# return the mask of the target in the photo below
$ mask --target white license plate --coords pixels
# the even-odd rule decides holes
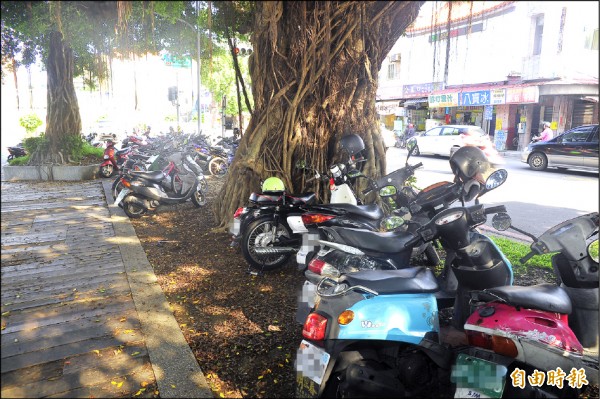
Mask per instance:
[[[501,398],[503,391],[506,378],[507,370],[505,366],[475,357],[464,354],[459,354],[455,365],[452,370],[451,380],[456,383],[455,398]]]
[[[296,365],[297,382],[310,396],[316,396],[318,389],[322,382],[323,377],[326,371],[331,356],[325,350],[314,345],[308,341],[302,339],[302,341],[297,352]]]
[[[109,159],[109,156],[108,155],[104,155],[104,159]]]
[[[124,198],[127,194],[131,192],[129,189],[127,189],[125,188],[121,190],[115,201],[114,203],[117,207],[119,204]]]
[[[236,236],[239,234],[240,230],[241,223],[239,219],[233,219],[233,221],[231,225],[230,226],[230,230],[229,230],[232,235]]]

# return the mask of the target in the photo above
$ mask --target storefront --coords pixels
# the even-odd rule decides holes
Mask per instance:
[[[439,116],[440,110],[444,110],[443,123],[448,124],[463,124],[479,126],[491,136],[495,136],[498,130],[505,139],[504,148],[514,147],[513,142],[519,131],[525,132],[526,120],[525,111],[520,112],[522,105],[537,103],[539,99],[538,87],[533,85],[508,85],[504,86],[481,86],[469,88],[451,89],[432,93],[429,97],[429,109],[437,109]]]

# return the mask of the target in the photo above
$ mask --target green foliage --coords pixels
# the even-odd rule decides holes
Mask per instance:
[[[21,117],[19,120],[21,126],[25,128],[27,133],[30,134],[34,132],[38,127],[42,125],[42,121],[35,113],[31,113]]]
[[[30,158],[30,154],[25,156],[20,157],[16,158],[11,159],[13,160],[8,161],[8,164],[11,166],[23,166],[28,164]]]
[[[25,149],[28,154],[32,154],[38,151],[45,152],[49,149],[49,140],[47,140],[44,134],[39,135],[41,136],[35,137],[31,137],[27,138],[23,141],[23,145]]]
[[[551,258],[553,254],[549,254],[534,256],[523,266],[519,260],[529,253],[530,249],[529,245],[505,238],[494,236],[489,236],[511,263],[514,270],[523,270],[533,266],[552,269]]]
[[[101,148],[95,147],[86,142],[84,142],[82,147],[81,150],[81,157],[96,157],[103,160],[104,150],[105,149]]]

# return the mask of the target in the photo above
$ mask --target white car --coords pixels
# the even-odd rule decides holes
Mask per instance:
[[[415,141],[416,145],[413,150],[411,155],[430,154],[434,155],[451,156],[459,148],[465,145],[475,145],[479,147],[486,147],[493,148],[491,141],[485,131],[478,126],[466,125],[441,125],[433,128],[419,135],[411,137],[408,141]]]
[[[382,139],[383,137],[384,143],[386,148],[395,146],[396,140],[396,139],[394,131],[387,129],[383,123],[380,124]]]

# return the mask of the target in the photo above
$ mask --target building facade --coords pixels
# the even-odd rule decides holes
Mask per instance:
[[[396,43],[383,63],[380,73],[376,104],[381,119],[389,129],[402,130],[411,122],[419,130],[426,130],[437,125],[451,123],[479,125],[494,137],[498,150],[522,148],[533,136],[541,131],[541,124],[547,120],[556,134],[583,124],[598,123],[598,2],[483,1],[479,2],[428,2],[423,5],[416,20]]]

